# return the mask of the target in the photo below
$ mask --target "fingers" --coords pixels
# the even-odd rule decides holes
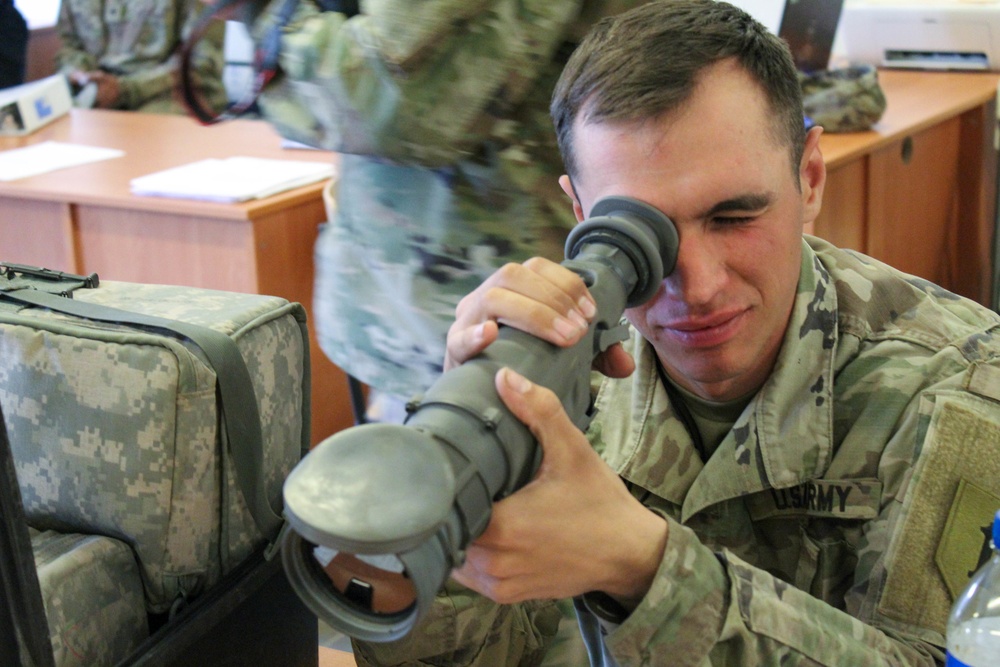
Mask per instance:
[[[493,321],[485,321],[466,327],[457,326],[457,322],[450,327],[447,336],[444,366],[445,371],[457,366],[481,352],[498,337],[498,324]]]
[[[644,589],[658,566],[662,550],[665,522],[634,499],[618,476],[593,450],[580,430],[572,424],[553,391],[532,383],[506,367],[496,374],[495,386],[507,408],[530,429],[543,449],[542,463],[531,482],[494,504],[487,529],[467,547],[465,564],[451,573],[458,582],[504,604],[528,599],[570,597],[591,589],[630,595]],[[631,536],[621,536],[623,529]]]
[[[578,275],[555,263],[538,257],[522,264],[508,264],[486,281],[482,287],[467,298],[465,308],[460,314],[481,321],[489,319],[524,330],[556,344],[571,344],[579,339],[586,330],[588,321],[596,313],[596,306],[583,281]]]
[[[570,420],[559,400],[552,391],[534,384],[518,373],[505,367],[498,372],[495,379],[495,386],[504,403],[518,419],[526,425],[543,447],[546,442],[566,440],[564,436],[568,429],[575,433],[579,432]],[[545,455],[548,459],[550,452],[546,450]]]
[[[522,264],[507,264],[495,273],[473,292],[462,299],[456,310],[456,319],[449,331],[446,368],[462,362],[481,351],[495,338],[495,329],[481,326],[490,322],[512,326],[560,346],[568,346],[575,343],[586,333],[589,321],[596,313],[596,305],[580,276],[558,264],[541,258],[534,258]]]
[[[599,456],[594,452],[582,431],[573,423],[556,394],[546,387],[535,384],[512,369],[505,367],[496,373],[495,386],[501,399],[514,416],[530,430],[542,449],[543,455],[541,464],[534,480],[545,478],[555,473],[561,474],[585,461],[600,461]],[[601,461],[600,466],[604,470],[607,466]],[[611,475],[617,485],[617,475]]]
[[[627,353],[620,343],[615,343],[594,359],[593,368],[608,377],[615,378],[624,378],[629,376],[635,369],[635,362],[629,353]]]
[[[495,504],[486,530],[467,547],[465,565],[452,573],[459,582],[503,604],[527,599],[571,597],[586,591],[600,590],[633,607],[647,593],[661,563],[669,531],[668,523],[633,497],[617,474],[592,448],[583,434],[571,422],[552,391],[532,383],[506,367],[497,373],[495,386],[506,406],[533,432],[543,450],[542,464],[532,481]]]

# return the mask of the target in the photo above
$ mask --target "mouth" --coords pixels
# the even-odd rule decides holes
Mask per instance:
[[[747,316],[747,309],[733,312],[719,313],[704,317],[690,317],[669,322],[660,326],[661,332],[681,345],[692,348],[709,348],[721,345],[731,340],[738,335]]]

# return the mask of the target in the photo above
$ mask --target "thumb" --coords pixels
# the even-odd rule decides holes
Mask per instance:
[[[542,463],[552,465],[556,448],[551,446],[556,443],[570,441],[573,436],[580,437],[582,432],[573,424],[556,395],[549,389],[533,383],[515,371],[505,367],[498,372],[495,379],[495,386],[503,402],[520,421],[526,425],[543,448],[547,460]]]

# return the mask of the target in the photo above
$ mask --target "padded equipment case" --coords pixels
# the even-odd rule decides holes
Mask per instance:
[[[264,585],[275,569],[261,559],[268,544],[276,544],[281,525],[281,484],[309,446],[309,352],[303,307],[280,298],[185,287],[99,281],[96,276],[78,276],[6,263],[0,267],[0,399],[26,522],[32,527],[31,542],[54,651],[59,659],[60,612],[52,602],[55,586],[79,587],[66,563],[89,562],[92,573],[119,569],[119,585],[126,599],[138,592],[150,619],[170,619],[229,574],[257,558],[263,564],[254,575]],[[122,638],[122,651],[133,650],[147,628],[142,611],[117,610],[136,619],[137,633]],[[125,567],[134,553],[134,568]]]

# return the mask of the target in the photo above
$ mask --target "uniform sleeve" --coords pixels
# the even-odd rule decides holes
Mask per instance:
[[[521,101],[544,68],[549,66],[579,8],[580,0],[440,0],[433,2],[411,2],[404,0],[371,0],[363,4],[363,13],[349,18],[337,12],[319,12],[312,3],[302,3],[283,35],[280,62],[282,72],[261,98],[262,113],[287,137],[342,152],[382,156],[396,161],[432,166],[452,163],[475,150],[497,121]],[[272,22],[280,3],[272,3],[252,31],[258,43]]]
[[[97,68],[97,61],[96,57],[88,53],[80,36],[80,30],[86,30],[87,26],[77,25],[72,9],[74,4],[69,0],[64,0],[60,5],[60,10],[57,27],[60,38],[60,46],[56,54],[56,66],[59,71],[66,74],[76,71],[91,71]],[[100,14],[98,9],[93,21],[100,21]]]
[[[396,642],[381,643],[353,641],[354,652],[358,665],[364,667],[381,667],[431,665],[447,665],[455,667],[528,667],[540,664],[547,647],[556,633],[561,614],[553,601],[528,602],[516,605],[499,605],[455,583],[450,581],[432,605],[427,615],[411,633]]]
[[[193,78],[205,101],[213,108],[221,111],[227,100],[222,78],[223,59],[224,22],[216,21],[194,48],[192,59]],[[121,89],[119,107],[127,109],[137,109],[147,102],[168,93],[175,87],[178,74],[179,58],[176,52],[159,65],[140,69],[135,72],[118,76]],[[189,36],[200,14],[201,4],[198,0],[185,0],[178,4],[176,26],[162,26],[161,30],[180,30],[178,34],[167,40],[168,44],[175,40],[179,45]]]
[[[833,667],[844,665],[937,665],[933,649],[918,642],[907,644],[746,563],[726,551],[718,555],[702,545],[693,532],[670,519],[670,540],[654,585],[640,604],[621,625],[611,630],[604,639],[608,648],[621,665],[657,665],[687,667],[706,665],[821,665]]]

